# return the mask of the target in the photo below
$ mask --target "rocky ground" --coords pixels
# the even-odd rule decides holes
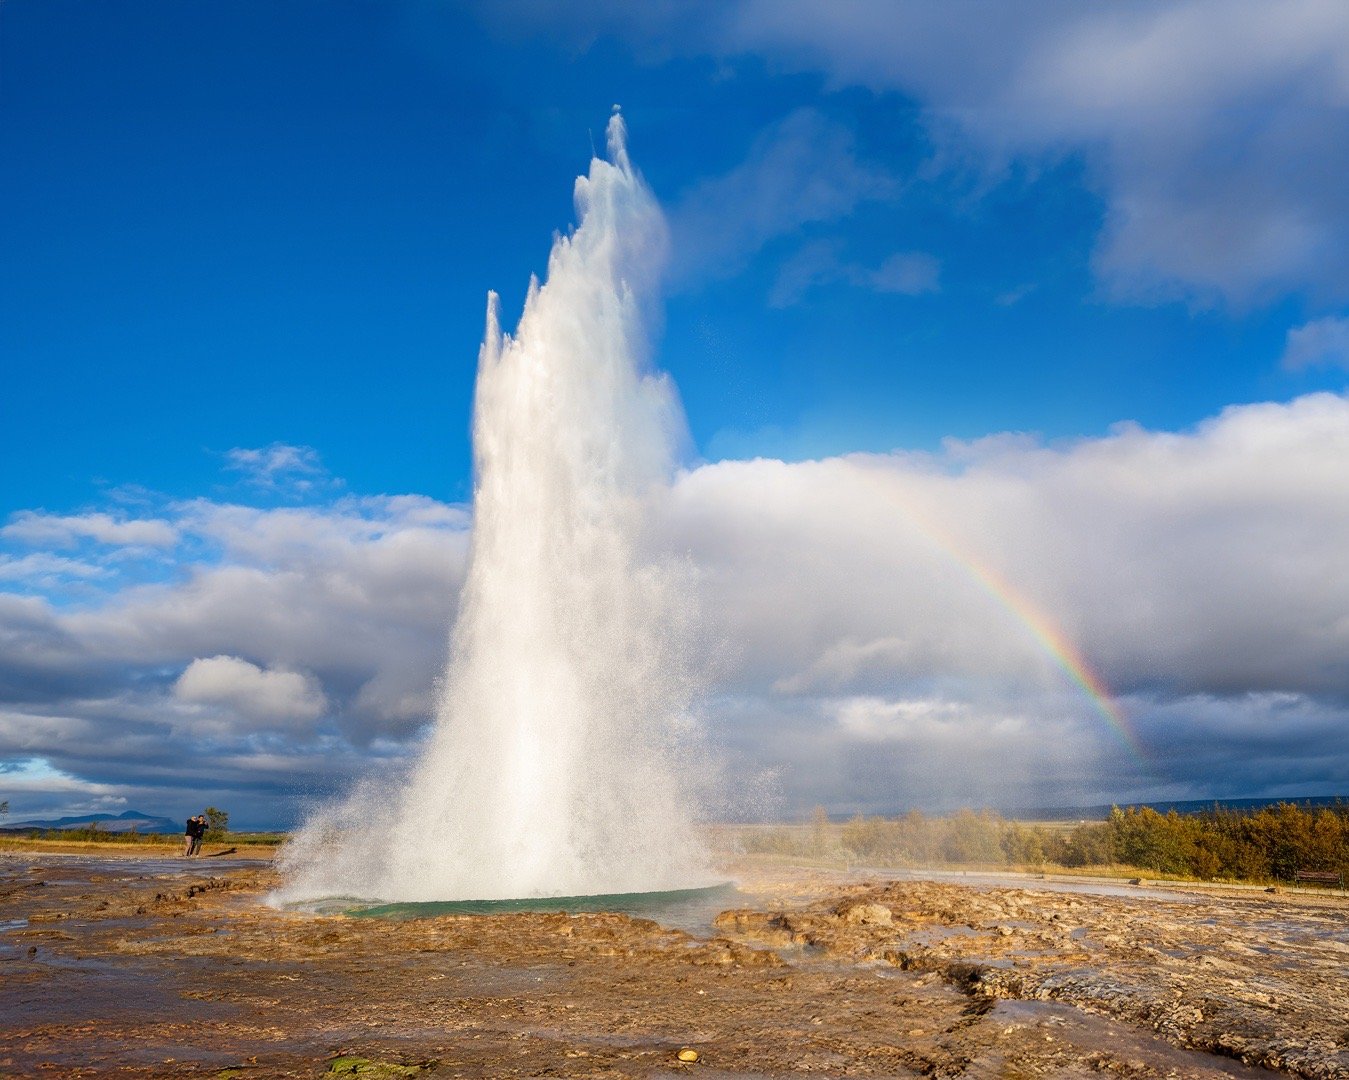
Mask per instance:
[[[1007,887],[739,866],[740,905],[691,932],[616,913],[457,915],[399,921],[274,911],[261,902],[275,879],[266,864],[0,853],[0,1076],[431,1077],[834,1077],[1173,1077],[1262,1076],[1349,1077],[1349,901],[1253,891],[1183,895],[1127,887],[1104,895],[1060,891],[1033,881]]]

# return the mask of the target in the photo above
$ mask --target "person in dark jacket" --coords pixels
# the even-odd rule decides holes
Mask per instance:
[[[191,856],[199,854],[203,837],[207,827],[206,818],[202,815],[196,815],[188,819],[185,829],[185,843],[184,856]]]

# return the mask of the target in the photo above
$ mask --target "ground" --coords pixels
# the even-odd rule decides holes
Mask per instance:
[[[185,860],[123,851],[68,855],[0,851],[0,1076],[255,1077],[787,1077],[1173,1077],[1262,1076],[1349,1077],[1349,902],[1339,897],[1236,889],[1200,891],[950,876],[934,880],[763,865],[744,861],[728,867],[742,890],[721,898],[730,910],[658,922],[617,913],[452,915],[398,921],[273,910],[263,902],[276,877],[265,858]],[[680,1062],[680,1050],[697,1051],[697,1062]]]

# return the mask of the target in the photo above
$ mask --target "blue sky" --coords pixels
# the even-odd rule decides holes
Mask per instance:
[[[29,780],[10,802],[35,812],[95,805],[191,810],[172,765],[116,768],[60,749],[63,737],[154,744],[156,702],[185,701],[184,674],[196,660],[239,658],[257,695],[217,693],[210,733],[178,734],[229,750],[215,791],[259,821],[286,821],[301,795],[326,790],[369,757],[398,759],[416,730],[453,605],[471,487],[469,409],[487,289],[499,290],[509,324],[555,233],[575,222],[570,195],[615,102],[623,104],[633,157],[666,211],[674,240],[656,360],[677,382],[691,429],[691,491],[755,458],[798,464],[871,451],[908,478],[947,474],[966,483],[942,514],[970,518],[969,540],[1047,608],[1148,727],[1229,732],[1211,768],[1057,787],[1057,772],[1026,793],[953,785],[916,801],[1250,793],[1258,755],[1246,740],[1300,715],[1298,766],[1267,781],[1290,789],[1344,790],[1349,761],[1319,750],[1349,715],[1341,617],[1318,606],[1344,596],[1343,567],[1306,536],[1340,528],[1346,458],[1338,418],[1349,366],[1349,26],[1340,4],[1149,3],[1114,12],[1052,4],[721,3],[717,4],[117,3],[9,0],[0,9],[0,352],[6,373],[0,420],[8,652],[0,758]],[[1305,634],[1305,650],[1255,680],[1175,672],[1108,617],[1122,599],[1053,577],[1029,552],[1046,515],[1005,536],[987,524],[994,506],[1083,505],[1066,492],[1170,487],[1151,470],[1178,446],[1194,448],[1173,476],[1223,453],[1230,497],[1202,526],[1160,499],[1121,518],[1146,563],[1162,538],[1215,566],[1250,539],[1241,573],[1275,574],[1260,552],[1299,550],[1303,571],[1265,583],[1292,607],[1276,619],[1241,616],[1242,647],[1266,657],[1275,635]],[[840,809],[903,804],[897,777],[857,773],[846,721],[865,698],[891,726],[916,701],[1015,702],[1027,717],[1063,690],[1050,674],[1010,688],[934,647],[931,665],[838,677],[816,698],[780,690],[850,642],[862,649],[914,633],[838,624],[810,645],[770,641],[714,687],[709,720],[738,766],[782,776],[788,808],[818,800]],[[332,582],[396,537],[428,563],[402,565],[386,596],[442,591],[429,608],[344,608],[380,661],[333,655],[280,631],[260,642],[203,599],[214,581],[325,610]],[[1238,633],[1214,598],[1237,579],[1217,576],[1172,615],[1200,642]],[[722,507],[726,545],[699,553],[720,567],[740,559],[732,500]],[[828,746],[837,767],[803,777],[787,748]],[[1049,491],[1053,479],[1136,450],[1126,466]],[[980,470],[1026,483],[1020,495],[980,494]],[[758,752],[770,714],[782,719],[781,760]],[[1180,562],[1145,576],[1161,611]],[[290,729],[263,722],[272,691],[289,703]],[[1258,422],[1283,432],[1286,459],[1247,430]],[[1197,480],[1172,494],[1192,510],[1208,490]],[[289,532],[338,538],[317,554]],[[1067,508],[1053,535],[1077,537]],[[114,631],[145,617],[133,644]],[[751,625],[751,600],[727,622]],[[1093,561],[1065,540],[1073,567]]]

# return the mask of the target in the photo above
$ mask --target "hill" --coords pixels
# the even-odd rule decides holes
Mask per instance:
[[[117,815],[95,814],[63,817],[55,819],[17,821],[6,824],[0,832],[26,832],[37,829],[44,830],[63,830],[88,828],[94,825],[100,830],[112,833],[135,831],[142,834],[182,832],[183,824],[170,819],[132,810]]]

